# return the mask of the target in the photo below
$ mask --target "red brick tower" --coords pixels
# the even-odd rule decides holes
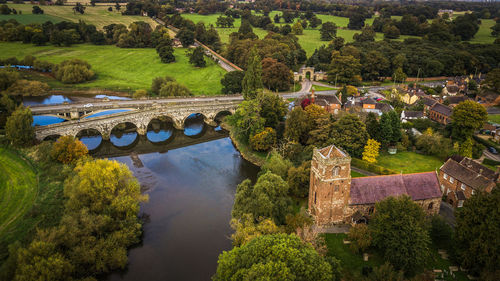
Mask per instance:
[[[350,163],[351,159],[349,155],[335,146],[333,145],[320,149],[314,149],[311,167],[311,172],[309,196],[309,210],[317,225],[323,225],[343,222],[347,212],[350,196],[351,175],[350,170]]]

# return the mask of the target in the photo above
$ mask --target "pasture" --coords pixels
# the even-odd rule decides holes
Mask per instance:
[[[19,23],[42,23],[48,20],[55,22],[64,21],[68,21],[77,22],[81,20],[94,25],[99,29],[101,29],[105,26],[113,23],[118,24],[123,24],[128,27],[130,23],[137,21],[144,21],[150,24],[153,28],[157,25],[151,18],[139,16],[123,16],[122,13],[115,10],[113,5],[113,11],[108,11],[108,6],[98,6],[94,7],[90,6],[86,6],[85,13],[82,15],[72,11],[73,6],[59,6],[55,5],[49,6],[40,6],[44,11],[44,15],[36,15],[32,14],[32,9],[33,5],[29,4],[8,4],[8,6],[22,12],[22,15],[0,15],[0,20],[16,19]]]
[[[313,29],[309,27],[304,30],[302,35],[297,36],[302,47],[306,52],[308,56],[312,55],[315,49],[330,42],[326,41],[321,41],[319,27]],[[339,28],[337,31],[337,36],[344,38],[346,42],[352,42],[354,34],[361,32],[358,30],[347,29],[349,18],[322,14],[315,14],[324,22],[334,22]],[[492,43],[496,38],[491,36],[491,28],[494,24],[494,20],[482,20],[482,23],[478,32],[474,38],[469,42],[474,43]],[[211,24],[215,25],[217,19],[221,14],[202,15],[196,14],[182,14],[183,17],[191,20],[195,23],[202,21],[207,26]],[[241,19],[235,19],[233,28],[216,28],[223,43],[228,43],[229,39],[229,35],[233,32],[237,32],[241,24]],[[260,28],[253,28],[253,32],[262,39],[267,33],[267,31]],[[407,38],[417,37],[415,36],[401,35],[400,38],[394,40],[402,41]],[[282,12],[277,11],[273,11],[268,14],[272,21],[274,16]],[[376,33],[375,40],[383,40],[384,37],[382,33]],[[365,21],[366,24],[372,24],[374,19],[373,17]],[[278,26],[285,25],[282,18]],[[296,22],[298,18],[293,21]]]
[[[186,85],[194,95],[219,95],[222,87],[220,81],[226,72],[211,60],[206,58],[207,66],[203,68],[197,68],[188,63],[188,59],[185,54],[188,49],[175,49],[174,54],[176,58],[176,62],[168,64],[161,63],[160,59],[155,50],[151,48],[120,48],[108,45],[102,46],[87,44],[74,45],[70,47],[40,46],[40,47],[29,44],[2,42],[0,46],[0,58],[15,57],[20,59],[29,54],[39,59],[55,63],[59,63],[64,60],[74,58],[82,59],[90,63],[96,75],[95,79],[84,83],[64,86],[69,88],[84,89],[98,89],[115,90],[132,92],[138,89],[150,89],[153,78],[161,76],[170,76],[174,78],[180,83]]]

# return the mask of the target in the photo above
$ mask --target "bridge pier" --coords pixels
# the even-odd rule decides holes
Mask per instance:
[[[204,120],[205,123],[211,126],[215,126],[213,127],[217,126],[217,122],[212,118],[209,118],[205,117]]]
[[[141,135],[145,135],[147,134],[147,125],[145,126],[143,125],[141,125],[136,128],[138,129],[136,129],[138,134]]]

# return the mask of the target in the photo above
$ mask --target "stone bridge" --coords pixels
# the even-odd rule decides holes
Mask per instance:
[[[170,120],[175,128],[181,130],[183,129],[185,120],[192,114],[202,114],[206,123],[210,125],[215,125],[216,118],[222,114],[234,114],[240,101],[238,100],[213,100],[212,101],[185,103],[177,104],[173,103],[165,104],[158,104],[152,107],[91,118],[75,120],[44,126],[39,126],[35,128],[35,132],[37,140],[43,140],[49,136],[76,135],[83,130],[93,129],[99,132],[104,140],[108,140],[113,129],[118,125],[124,123],[129,123],[134,124],[139,135],[145,135],[150,122],[155,119],[166,118]]]

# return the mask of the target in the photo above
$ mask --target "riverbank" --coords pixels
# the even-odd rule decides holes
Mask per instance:
[[[224,122],[220,125],[223,129],[228,131],[232,142],[235,147],[240,153],[244,159],[248,161],[257,166],[261,167],[265,162],[267,158],[267,153],[258,152],[252,151],[250,147],[246,144],[243,143],[237,139],[234,135],[233,130],[231,130],[231,126],[225,122]]]

